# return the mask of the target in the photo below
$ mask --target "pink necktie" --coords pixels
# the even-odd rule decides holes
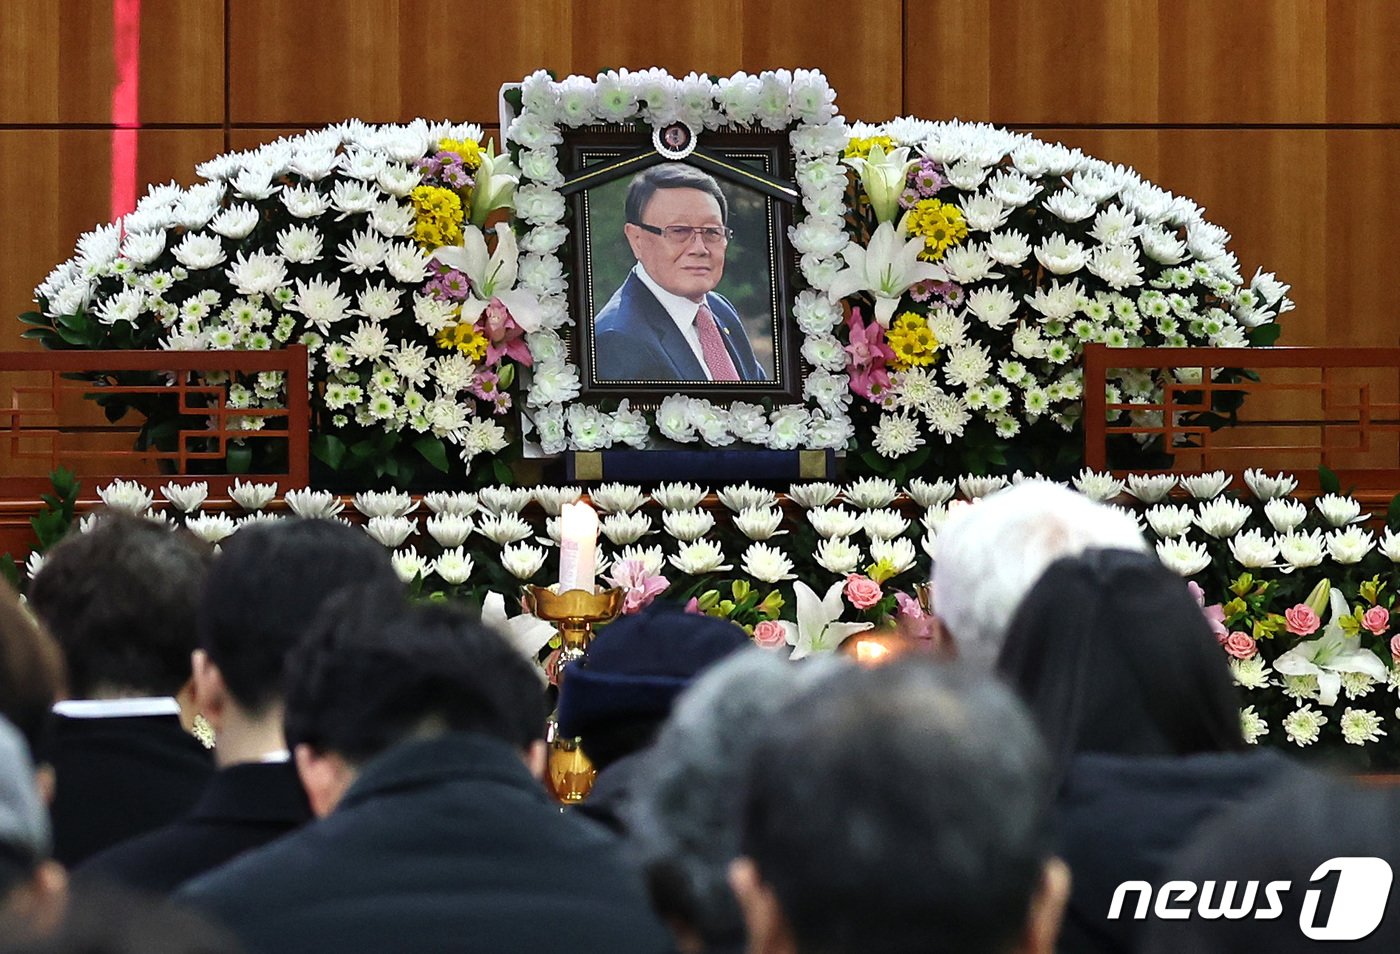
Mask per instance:
[[[722,334],[708,305],[702,302],[698,309],[695,322],[706,366],[713,381],[736,381],[741,380],[725,345]]]

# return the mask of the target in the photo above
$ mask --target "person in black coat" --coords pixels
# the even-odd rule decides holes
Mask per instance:
[[[1114,890],[1126,880],[1160,883],[1164,868],[1198,825],[1221,809],[1263,791],[1286,776],[1291,763],[1275,750],[1247,750],[1225,654],[1184,582],[1151,555],[1121,550],[1093,550],[1052,564],[1024,600],[1013,621],[998,661],[998,670],[1028,704],[1047,741],[1056,774],[1061,856],[1072,869],[1073,889],[1059,944],[1060,952],[1133,952],[1140,938],[1140,921],[1107,918]]]
[[[497,634],[447,605],[405,606],[400,591],[370,588],[339,596],[289,660],[285,728],[299,774],[320,820],[187,884],[176,895],[227,924],[252,954],[376,951],[528,952],[568,948],[584,951],[645,952],[668,950],[668,938],[647,907],[643,886],[604,831],[558,811],[538,781],[544,765],[545,696],[529,662]]]
[[[252,848],[265,844],[312,819],[309,804],[288,754],[282,727],[285,655],[310,626],[327,599],[346,586],[379,585],[391,588],[399,583],[386,550],[358,530],[325,520],[293,520],[247,528],[227,541],[204,586],[199,615],[199,648],[193,656],[195,703],[216,731],[215,757],[220,768],[190,814],[168,826],[124,842],[92,858],[77,870],[79,875],[104,877],[130,887],[162,894]]]
[[[52,805],[55,857],[69,867],[122,840],[168,823],[191,809],[214,769],[210,755],[182,726],[175,696],[189,683],[199,594],[209,560],[209,548],[189,534],[137,518],[107,515],[89,532],[71,535],[50,551],[28,590],[30,606],[62,648],[73,699],[58,703],[48,751],[39,757],[54,769],[55,793]]]

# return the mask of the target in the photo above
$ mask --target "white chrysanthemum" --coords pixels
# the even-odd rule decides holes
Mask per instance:
[[[221,240],[214,237],[191,232],[186,234],[179,244],[172,249],[172,254],[180,264],[191,270],[209,269],[225,261],[226,257]]]
[[[1254,569],[1272,567],[1277,563],[1278,549],[1273,537],[1258,529],[1241,532],[1232,539],[1229,544],[1231,552],[1236,561],[1246,568]]]
[[[1056,234],[1043,239],[1035,250],[1035,257],[1047,271],[1057,275],[1068,275],[1083,269],[1089,257],[1082,243],[1071,240],[1060,234]]]
[[[1004,286],[996,286],[975,290],[967,296],[966,309],[988,327],[994,329],[1004,328],[1014,317],[1018,302],[1010,289]]]
[[[1054,281],[1049,288],[1041,288],[1025,299],[1029,306],[1040,313],[1046,323],[1067,320],[1078,311],[1083,292],[1077,278],[1066,283]]]
[[[430,511],[436,514],[454,514],[462,516],[469,516],[477,511],[478,505],[478,498],[476,494],[464,491],[452,492],[435,491],[427,494],[422,498],[424,506]]]
[[[888,506],[898,496],[898,485],[891,479],[868,477],[855,480],[846,488],[846,499],[853,505],[862,509],[876,509]]]
[[[1246,660],[1229,659],[1229,665],[1234,683],[1248,690],[1259,690],[1268,688],[1271,680],[1272,671],[1266,664],[1262,656],[1257,654]]]
[[[370,230],[362,230],[354,233],[350,239],[340,244],[337,249],[337,259],[344,263],[344,271],[360,274],[372,273],[382,268],[389,245],[379,236]]]
[[[1100,502],[1111,500],[1119,496],[1124,491],[1124,483],[1113,477],[1111,473],[1105,472],[1101,473],[1095,472],[1086,467],[1081,470],[1072,480],[1074,488],[1091,499]]]
[[[1247,744],[1257,744],[1259,740],[1268,734],[1269,728],[1268,723],[1256,712],[1255,707],[1251,705],[1240,710],[1240,719],[1242,735]]]
[[[1275,499],[1267,502],[1264,506],[1264,512],[1266,517],[1275,530],[1280,533],[1290,533],[1302,524],[1307,519],[1307,509],[1300,501],[1289,499]]]
[[[237,528],[237,524],[229,515],[222,513],[215,514],[200,514],[188,517],[185,523],[185,528],[205,542],[212,544],[217,544],[233,534]]]
[[[962,344],[966,341],[968,331],[966,322],[960,314],[955,313],[946,307],[941,306],[931,310],[928,316],[928,327],[936,339],[942,346],[949,348]]]
[[[1093,200],[1081,195],[1070,189],[1062,189],[1043,202],[1043,209],[1066,222],[1072,223],[1082,221],[1093,215],[1097,207]]]
[[[328,279],[314,277],[308,280],[298,280],[292,304],[288,306],[289,310],[301,313],[309,324],[323,333],[327,333],[331,326],[351,313],[352,305],[349,297],[342,295],[338,279],[332,276]]]
[[[1329,525],[1333,527],[1343,527],[1358,520],[1361,512],[1361,504],[1352,498],[1333,494],[1328,494],[1316,499],[1315,504],[1317,508]]]
[[[728,485],[717,492],[718,500],[734,513],[739,513],[746,509],[767,508],[776,505],[776,494],[771,491],[755,487],[746,482],[739,485]]]
[[[931,481],[916,477],[910,480],[908,486],[908,492],[910,496],[920,507],[927,508],[938,507],[950,500],[956,491],[955,485],[950,481],[942,478]]]
[[[1004,277],[1003,273],[995,270],[996,262],[978,245],[960,245],[952,248],[947,251],[940,263],[950,279],[964,285],[988,279],[996,279]]]
[[[493,515],[499,515],[504,513],[519,514],[529,503],[533,496],[533,489],[527,488],[497,486],[482,488],[477,497],[477,504],[479,508]]]
[[[1372,693],[1377,686],[1377,682],[1369,674],[1362,672],[1346,672],[1341,674],[1341,687],[1343,692],[1348,700],[1353,700],[1361,698]]]
[[[547,516],[557,516],[561,513],[563,504],[576,503],[582,495],[582,487],[563,487],[541,486],[534,488],[534,496]]]
[[[250,526],[274,523],[278,523],[286,519],[282,514],[269,513],[260,511],[247,514],[237,520],[237,526],[240,530]]]
[[[879,454],[889,458],[897,458],[911,453],[924,443],[918,422],[905,413],[881,415],[875,428],[872,445]]]
[[[240,240],[249,235],[259,222],[259,214],[257,210],[245,204],[239,204],[223,210],[208,223],[210,230],[228,239]]]
[[[792,485],[788,492],[789,499],[805,509],[823,507],[832,502],[840,493],[840,487],[832,482],[819,481],[809,483]]]
[[[1302,748],[1319,740],[1322,728],[1329,721],[1323,713],[1314,709],[1309,705],[1303,705],[1284,718],[1282,725],[1288,740]]]
[[[783,515],[781,509],[775,506],[770,508],[746,508],[734,517],[734,525],[749,539],[762,541],[787,532],[778,528],[782,525]]]
[[[278,487],[276,483],[259,483],[245,482],[236,478],[234,484],[229,493],[230,497],[244,509],[248,511],[259,511],[276,496]]]
[[[1201,504],[1195,518],[1196,524],[1210,536],[1220,539],[1232,536],[1245,524],[1251,514],[1250,507],[1232,499],[1221,497]]]
[[[779,550],[764,543],[754,541],[744,552],[741,563],[742,571],[754,579],[771,584],[796,578],[792,562]]]
[[[400,580],[407,584],[411,584],[414,580],[427,576],[431,569],[431,563],[424,557],[419,555],[413,546],[393,553],[391,559],[392,565]]]
[[[893,509],[867,510],[860,517],[861,527],[866,536],[873,540],[888,540],[901,536],[910,526],[909,520]]]
[[[594,506],[604,513],[630,513],[640,508],[644,503],[647,496],[640,486],[618,483],[605,483],[596,488],[591,495],[591,500]]]
[[[344,508],[344,503],[335,495],[328,491],[304,488],[287,492],[284,497],[284,502],[295,515],[307,519],[327,519],[338,515]]]
[[[446,548],[459,547],[473,531],[474,523],[470,516],[449,512],[435,512],[424,521],[424,527],[430,536],[440,545]]]
[[[529,523],[516,513],[503,513],[495,516],[486,516],[481,519],[478,528],[479,533],[499,545],[517,542],[528,538],[532,533]]]
[[[1232,478],[1222,470],[1209,473],[1179,477],[1182,486],[1193,497],[1199,500],[1207,500],[1216,497],[1228,487]]]
[[[283,189],[281,200],[290,215],[299,219],[316,219],[330,208],[330,199],[311,186],[296,186]]]
[[[816,563],[830,572],[838,574],[846,574],[855,571],[860,564],[862,553],[860,546],[844,535],[818,541],[815,556]]]
[[[128,234],[122,242],[122,256],[138,265],[148,265],[153,262],[164,252],[166,245],[167,233],[163,230]]]
[[[1184,577],[1188,577],[1200,572],[1210,565],[1211,559],[1203,543],[1192,543],[1183,538],[1159,541],[1156,546],[1156,551],[1160,560],[1165,566]]]
[[[695,541],[709,534],[715,524],[714,516],[707,512],[697,509],[679,510],[679,511],[668,510],[662,512],[662,521],[667,533],[676,539],[685,542]]]
[[[872,540],[869,547],[871,559],[876,563],[884,563],[893,569],[894,575],[902,574],[914,566],[916,555],[913,543],[904,537],[888,540]]]
[[[521,543],[504,546],[501,555],[502,565],[517,579],[528,580],[535,576],[543,566],[547,555],[546,548]]]
[[[1381,727],[1384,721],[1373,711],[1348,707],[1343,712],[1339,720],[1339,724],[1343,739],[1348,745],[1363,745],[1370,742],[1376,742],[1387,734]]]
[[[1400,563],[1400,534],[1391,529],[1387,529],[1378,545],[1378,549],[1393,563]]]
[[[184,485],[169,483],[163,486],[160,490],[162,496],[182,512],[188,514],[198,509],[208,496],[208,482],[200,481]]]
[[[445,550],[433,561],[432,568],[434,573],[445,582],[454,586],[466,583],[470,578],[474,569],[474,559],[460,546],[455,546]]]
[[[968,229],[974,232],[992,232],[1005,224],[1013,209],[993,196],[965,195],[957,203]]]
[[[939,392],[924,406],[924,413],[933,430],[944,437],[946,442],[951,443],[954,437],[962,437],[964,428],[971,418],[971,413],[968,403],[962,397]]]
[[[724,556],[719,543],[707,540],[696,540],[683,545],[675,555],[669,558],[669,562],[683,573],[694,576],[730,570],[732,566],[724,562]]]
[[[708,492],[706,488],[692,483],[678,482],[660,484],[652,493],[653,499],[666,510],[677,511],[695,510]]]
[[[1282,560],[1294,569],[1311,567],[1320,564],[1325,554],[1325,540],[1320,529],[1309,533],[1294,532],[1280,535],[1278,539],[1279,553]]]
[[[417,530],[416,521],[408,517],[400,516],[375,516],[368,520],[364,528],[368,535],[387,548],[393,549],[402,545]]]
[[[1266,502],[1289,495],[1298,487],[1297,479],[1282,473],[1270,477],[1262,469],[1252,468],[1245,471],[1244,480],[1257,500]]]
[[[860,517],[844,507],[815,507],[808,511],[807,518],[817,535],[824,538],[851,536],[859,530],[861,525]]]
[[[1009,486],[1010,482],[1007,477],[999,475],[969,475],[958,477],[958,487],[963,496],[969,500],[976,500]]]
[[[642,513],[621,512],[605,515],[600,524],[601,533],[612,543],[617,546],[635,543],[652,530],[651,518]]]
[[[144,515],[151,506],[154,499],[153,493],[137,482],[117,479],[104,487],[98,489],[97,493],[108,508],[137,516]]]
[[[1328,554],[1339,564],[1348,565],[1359,563],[1370,551],[1374,545],[1374,538],[1371,532],[1360,527],[1332,530],[1326,537],[1326,546]]]
[[[1315,700],[1319,698],[1320,692],[1319,681],[1316,674],[1309,673],[1302,675],[1285,675],[1279,687],[1284,696],[1297,700]]]

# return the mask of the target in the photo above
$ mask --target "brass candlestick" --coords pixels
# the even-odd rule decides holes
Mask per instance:
[[[557,663],[558,683],[562,686],[566,665],[584,657],[592,638],[594,625],[611,621],[621,612],[625,591],[619,588],[587,590],[573,589],[560,593],[551,588],[529,585],[524,590],[524,605],[526,610],[539,618],[555,624],[561,639],[561,649]],[[549,747],[546,783],[554,797],[564,805],[582,802],[591,789],[597,772],[579,747],[579,739],[559,736],[556,712],[549,717],[547,736]]]

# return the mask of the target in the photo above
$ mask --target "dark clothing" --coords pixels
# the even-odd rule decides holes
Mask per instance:
[[[190,811],[214,772],[211,754],[182,728],[176,715],[95,718],[55,717],[49,760],[55,771],[56,789],[52,810],[55,858],[70,867],[119,842],[163,826]]]
[[[595,826],[561,813],[526,770],[519,754],[503,743],[480,735],[454,733],[401,743],[367,763],[333,814],[185,885],[176,896],[221,920],[239,936],[249,954],[342,954],[347,951],[482,952],[603,951],[621,954],[670,950],[669,936],[650,913],[640,878],[623,864],[612,838]]]
[[[1072,891],[1057,949],[1063,954],[1135,951],[1145,923],[1130,918],[1106,919],[1116,887],[1126,880],[1142,880],[1158,886],[1169,862],[1203,821],[1231,804],[1257,796],[1287,776],[1292,765],[1286,757],[1271,749],[1240,753],[1217,753],[1180,757],[1148,757],[1084,754],[1074,757],[1059,799],[1061,857],[1071,867]]]
[[[627,807],[636,786],[636,779],[644,772],[649,748],[617,760],[599,772],[587,797],[575,810],[619,835],[627,833]]]
[[[636,274],[629,272],[628,277],[596,316],[593,333],[593,378],[598,381],[707,381],[706,373],[684,335],[668,312]],[[711,291],[706,299],[736,369],[742,381],[763,381],[767,377],[759,366],[743,323],[732,304],[722,296]]]
[[[189,815],[170,825],[122,843],[89,859],[76,872],[77,876],[103,878],[131,888],[164,895],[189,880],[223,864],[246,851],[259,847],[312,820],[312,814],[294,766],[288,762],[237,764],[221,770],[214,777]]]

